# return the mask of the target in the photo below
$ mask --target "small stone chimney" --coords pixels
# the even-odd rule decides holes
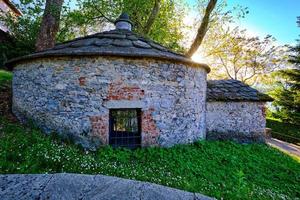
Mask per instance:
[[[114,24],[115,24],[117,30],[118,29],[131,31],[132,29],[132,23],[129,18],[128,14],[124,13],[122,13],[116,20]]]

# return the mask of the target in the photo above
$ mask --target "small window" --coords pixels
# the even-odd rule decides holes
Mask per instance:
[[[114,147],[124,147],[132,149],[142,146],[141,145],[141,111],[140,109],[113,109],[111,110],[110,111],[110,122],[109,143]]]

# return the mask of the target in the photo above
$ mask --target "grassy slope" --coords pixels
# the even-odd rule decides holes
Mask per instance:
[[[0,115],[1,117],[4,116],[7,118],[8,118],[13,121],[15,118],[11,113],[11,87],[12,73],[7,71],[1,70],[0,71]]]
[[[12,78],[12,73],[7,71],[1,70],[0,71],[0,86],[2,85],[10,82]]]
[[[0,117],[0,173],[43,173],[66,172],[109,175],[152,182],[190,191],[202,193],[219,198],[232,199],[277,199],[281,196],[293,199],[300,196],[300,164],[286,155],[268,146],[255,144],[249,145],[241,145],[229,142],[199,142],[193,145],[181,145],[167,149],[155,148],[140,149],[133,151],[107,148],[103,148],[95,153],[85,153],[72,145],[66,145],[48,137],[43,136],[37,129],[25,128],[19,125],[9,123]]]
[[[281,139],[285,141],[294,143],[300,145],[300,130],[300,126],[292,124],[284,123],[275,119],[267,119],[267,127],[271,128],[274,133],[272,133],[272,136],[276,138]],[[291,136],[299,139],[299,140],[296,140],[292,138],[286,137],[284,135]],[[283,135],[276,134],[276,132],[283,134]]]

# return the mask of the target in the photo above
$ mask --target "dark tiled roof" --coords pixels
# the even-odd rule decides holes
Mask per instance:
[[[229,79],[231,80],[209,80],[207,83],[207,101],[272,101],[273,99],[269,96],[265,94],[261,93],[255,89],[237,80]]]
[[[50,57],[65,56],[116,56],[138,58],[151,58],[163,60],[168,60],[176,62],[186,63],[186,64],[198,67],[204,67],[209,73],[210,69],[207,65],[194,62],[189,58],[181,54],[176,53],[157,43],[151,40],[142,37],[138,35],[133,32],[126,30],[117,29],[108,31],[91,35],[85,37],[77,38],[73,40],[56,45],[54,48],[32,54],[11,60],[6,63],[6,67],[11,68],[16,62],[38,58]]]

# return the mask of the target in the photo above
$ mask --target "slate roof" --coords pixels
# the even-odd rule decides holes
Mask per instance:
[[[54,48],[39,52],[29,55],[10,60],[5,65],[10,69],[12,69],[13,65],[21,61],[39,58],[63,56],[113,56],[139,58],[151,58],[163,60],[171,60],[169,61],[184,63],[192,66],[201,67],[205,68],[209,73],[210,69],[207,65],[194,62],[189,58],[181,54],[176,53],[157,43],[151,40],[144,38],[129,30],[116,29],[109,31],[103,32],[79,38],[59,44],[57,44]]]
[[[237,80],[230,79],[228,80],[208,80],[207,85],[207,101],[258,101],[256,102],[262,101],[260,102],[272,101],[273,99],[269,96],[265,94],[261,93],[255,89]]]

